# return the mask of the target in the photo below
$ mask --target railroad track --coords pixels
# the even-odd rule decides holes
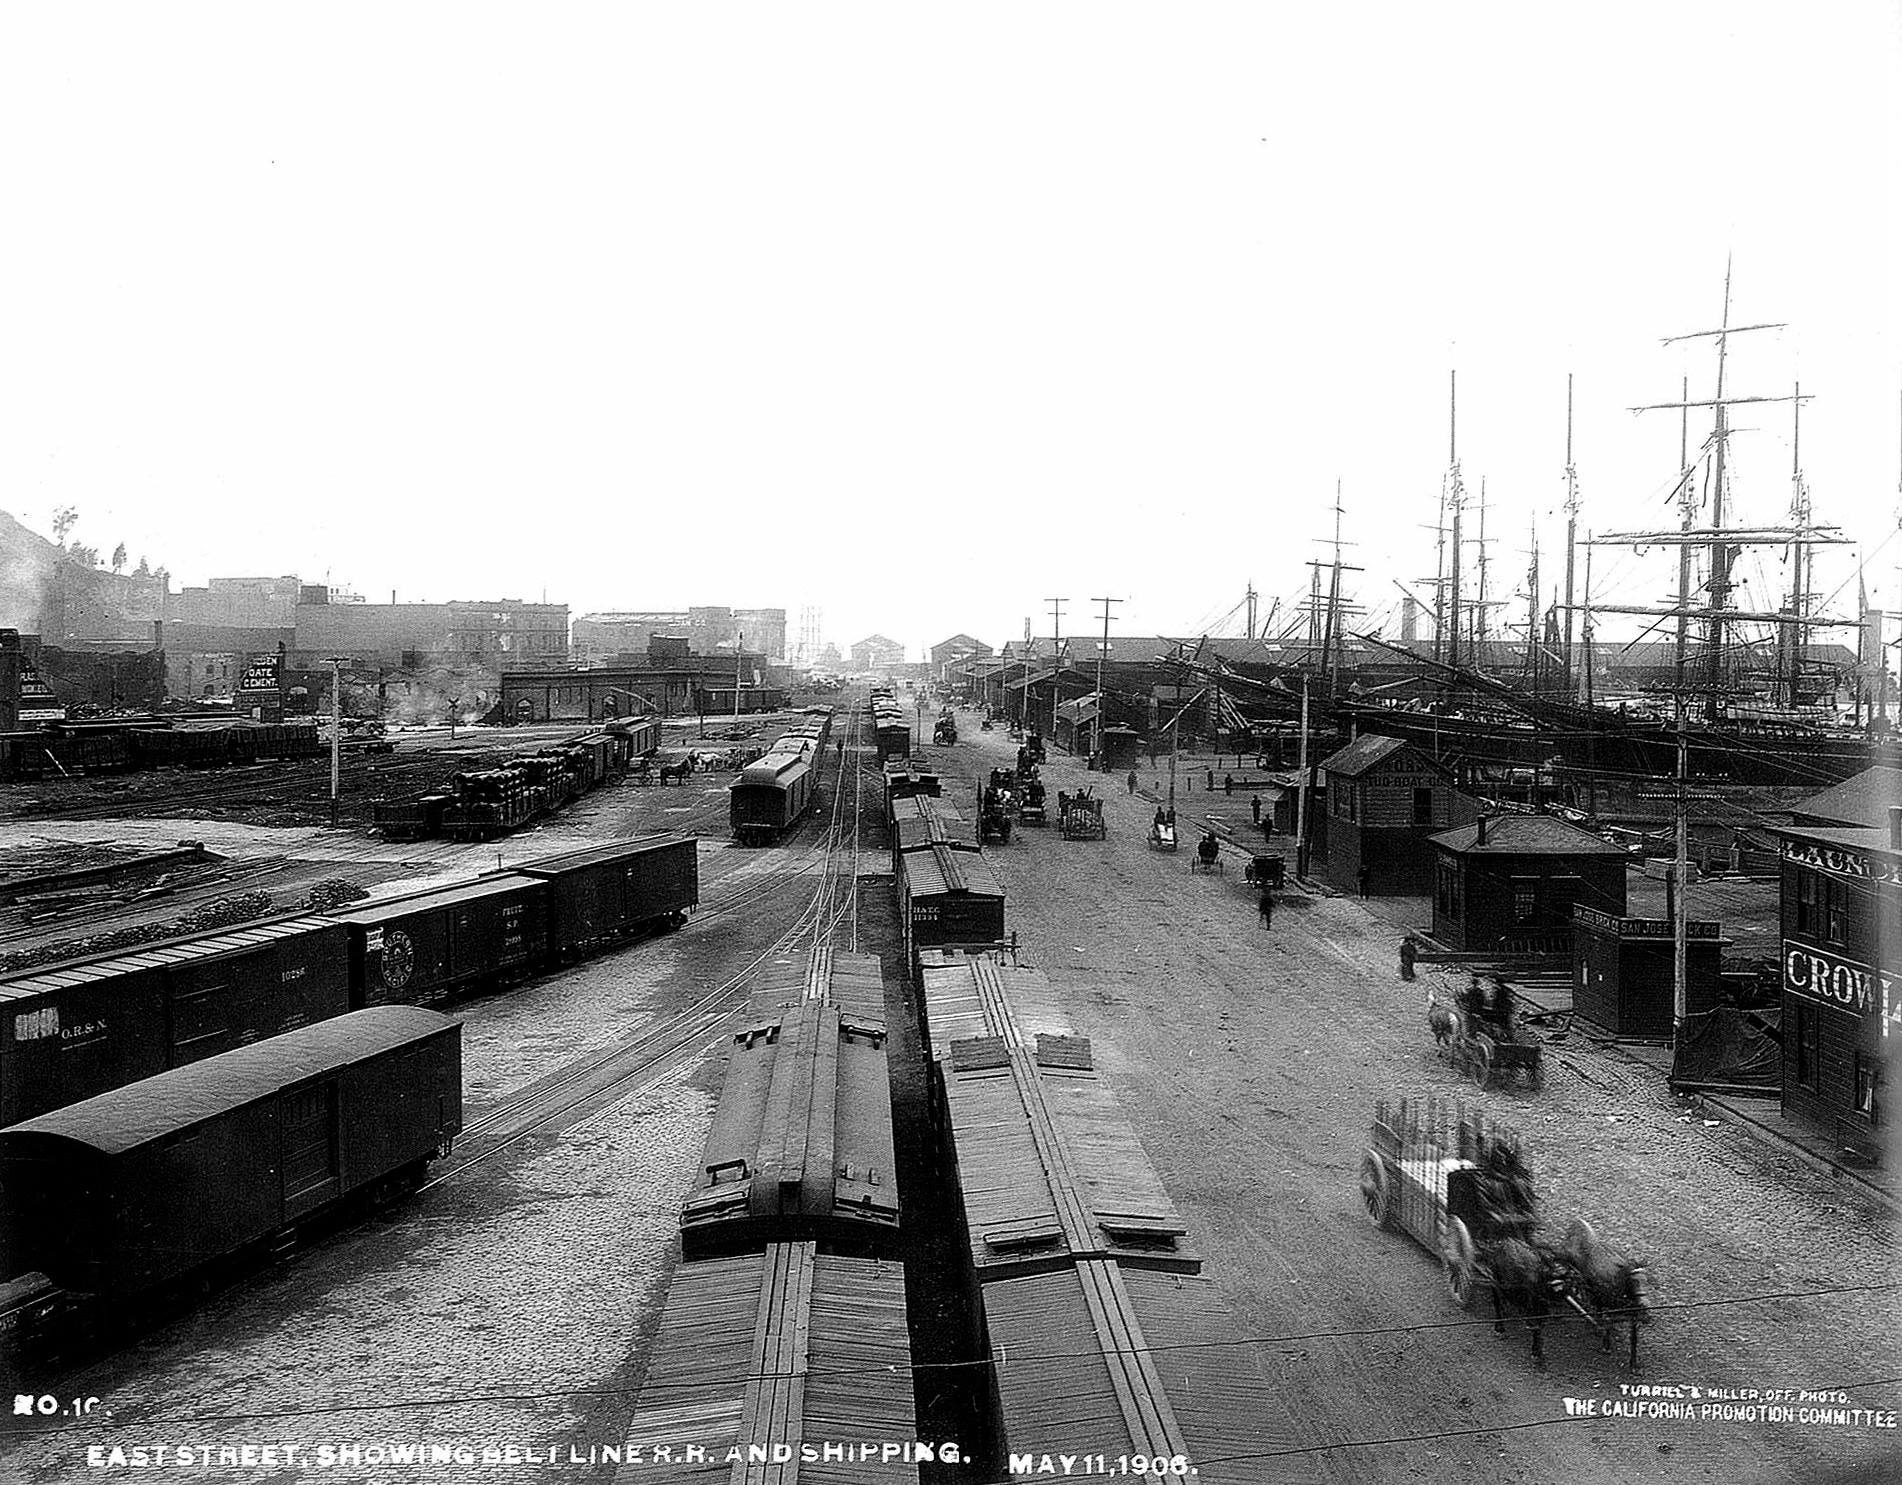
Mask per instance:
[[[548,1079],[503,1100],[464,1125],[461,1139],[478,1147],[432,1177],[421,1189],[433,1189],[560,1120],[571,1122],[636,1091],[676,1068],[684,1054],[698,1047],[747,1005],[746,984],[767,959],[807,942],[814,946],[826,942],[856,902],[857,821],[855,808],[848,857],[843,813],[844,769],[839,766],[830,821],[790,874],[821,873],[814,892],[791,926],[715,987],[655,1026],[575,1062]],[[763,873],[761,881],[725,897],[712,913],[702,911],[701,919],[745,906],[785,883],[788,872]],[[848,859],[854,888],[850,905],[841,900],[839,858]],[[856,726],[850,747],[856,759]]]

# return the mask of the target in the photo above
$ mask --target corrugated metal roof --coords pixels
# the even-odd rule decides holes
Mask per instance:
[[[210,959],[227,954],[251,950],[268,943],[332,926],[333,919],[308,914],[241,925],[216,933],[185,936],[143,945],[134,950],[96,955],[29,970],[0,981],[0,1000],[107,979],[137,971]]]
[[[411,1006],[381,1006],[353,1012],[225,1052],[30,1119],[0,1133],[0,1138],[27,1132],[61,1138],[108,1155],[123,1153],[268,1096],[283,1088],[359,1060],[420,1041],[458,1023],[433,1011]]]

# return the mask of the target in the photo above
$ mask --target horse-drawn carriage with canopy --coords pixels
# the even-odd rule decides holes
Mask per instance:
[[[1047,822],[1045,796],[1045,785],[1036,776],[1033,768],[1029,777],[1020,776],[1017,811],[1019,823],[1043,825]]]
[[[1607,1247],[1583,1219],[1573,1218],[1556,1244],[1545,1238],[1530,1169],[1517,1134],[1463,1108],[1400,1100],[1397,1107],[1380,1100],[1360,1169],[1360,1190],[1369,1220],[1378,1228],[1399,1228],[1440,1259],[1451,1298],[1464,1308],[1482,1285],[1491,1289],[1496,1330],[1502,1333],[1508,1308],[1524,1318],[1531,1332],[1534,1363],[1544,1366],[1542,1328],[1554,1310],[1575,1312],[1593,1328],[1608,1351],[1618,1325],[1629,1325],[1629,1365],[1636,1367],[1638,1326],[1650,1322],[1653,1287],[1649,1266]]]

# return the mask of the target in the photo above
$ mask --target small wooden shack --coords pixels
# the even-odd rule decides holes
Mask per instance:
[[[1478,816],[1479,804],[1463,794],[1412,745],[1400,738],[1367,734],[1331,755],[1318,766],[1326,784],[1326,830],[1315,835],[1321,873],[1337,888],[1358,891],[1360,869],[1368,869],[1367,893],[1374,896],[1425,894],[1433,889],[1435,853],[1431,842],[1434,835]]]
[[[1625,914],[1627,855],[1620,848],[1563,821],[1543,815],[1489,815],[1430,838],[1436,854],[1432,937],[1453,950],[1569,954],[1574,930],[1574,909],[1581,905],[1620,917]]]
[[[1575,909],[1573,1004],[1574,1012],[1619,1037],[1670,1038],[1674,1029],[1674,935],[1671,920],[1624,917],[1579,904]],[[1686,1014],[1698,1014],[1714,1009],[1721,999],[1721,957],[1726,941],[1718,923],[1694,920],[1688,923]]]

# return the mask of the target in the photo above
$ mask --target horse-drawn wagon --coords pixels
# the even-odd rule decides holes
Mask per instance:
[[[1253,855],[1244,875],[1245,882],[1260,889],[1281,890],[1285,884],[1285,859],[1280,853],[1262,853]]]
[[[1536,1032],[1520,1024],[1514,1010],[1511,992],[1502,980],[1496,981],[1490,999],[1474,978],[1455,1006],[1440,1001],[1429,988],[1428,1019],[1440,1054],[1484,1090],[1496,1077],[1521,1078],[1535,1092],[1543,1086],[1543,1042]]]
[[[1638,1327],[1650,1320],[1653,1286],[1648,1265],[1608,1248],[1583,1219],[1573,1218],[1558,1245],[1545,1239],[1531,1173],[1517,1134],[1463,1108],[1400,1100],[1397,1107],[1379,1101],[1359,1173],[1360,1190],[1368,1218],[1376,1227],[1401,1230],[1440,1259],[1451,1298],[1465,1308],[1483,1285],[1491,1291],[1496,1331],[1503,1333],[1508,1309],[1522,1316],[1531,1332],[1534,1363],[1544,1366],[1542,1329],[1554,1310],[1569,1310],[1587,1321],[1608,1351],[1617,1325],[1629,1325],[1629,1365],[1636,1367]]]
[[[1152,824],[1148,840],[1149,847],[1153,850],[1165,852],[1174,852],[1179,848],[1175,823],[1160,812]]]
[[[1044,784],[1034,776],[1021,780],[1018,808],[1018,821],[1023,824],[1043,825],[1047,823]]]
[[[1086,788],[1074,795],[1063,792],[1058,794],[1061,837],[1068,840],[1099,840],[1107,838],[1101,799],[1094,796],[1090,788]]]

